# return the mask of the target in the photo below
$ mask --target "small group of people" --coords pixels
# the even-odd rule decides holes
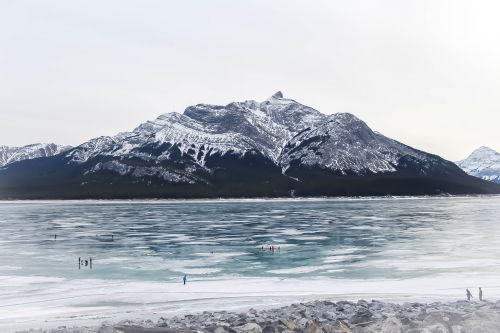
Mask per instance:
[[[83,259],[80,257],[79,256],[78,263],[78,268],[81,269],[81,266],[87,267],[88,265],[91,270],[92,268],[92,257],[91,257],[87,260],[88,259]]]
[[[264,252],[267,250],[268,250],[273,253],[276,251],[280,252],[280,246],[271,245],[270,244],[268,248],[266,244],[266,247],[262,246],[261,247],[261,251]]]
[[[466,289],[466,294],[468,302],[469,300],[470,302],[472,297],[473,298],[472,294],[469,289]],[[479,287],[479,294],[478,292],[479,297],[479,301],[483,301],[483,292],[481,287]]]

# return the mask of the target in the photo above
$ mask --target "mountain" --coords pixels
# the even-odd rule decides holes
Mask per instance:
[[[46,143],[39,143],[37,144],[32,144],[21,147],[16,147],[0,146],[0,167],[4,166],[8,164],[28,159],[32,159],[42,157],[46,157],[55,155],[65,151],[72,147],[67,146],[63,146],[52,143],[44,144]]]
[[[500,183],[500,154],[494,150],[490,148],[484,146],[475,150],[464,160],[457,162],[457,165],[468,174],[479,178],[497,183]]]
[[[454,164],[437,156],[417,150],[373,131],[361,120],[349,113],[326,115],[314,109],[284,97],[280,91],[264,101],[234,102],[224,106],[203,104],[187,107],[183,113],[168,113],[141,124],[132,131],[96,138],[55,156],[22,161],[10,164],[0,169],[0,198],[149,198],[153,197],[184,198],[202,197],[313,196],[404,195],[484,193],[500,193],[500,186],[469,176]]]

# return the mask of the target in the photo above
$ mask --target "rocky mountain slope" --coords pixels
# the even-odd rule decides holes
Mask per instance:
[[[497,183],[500,183],[500,154],[494,150],[490,148],[484,146],[475,150],[464,160],[457,162],[457,165],[468,174],[479,178]]]
[[[167,113],[140,125],[130,132],[123,132],[114,136],[95,138],[56,156],[12,163],[0,170],[0,197],[56,197],[60,198],[103,197],[202,197],[316,195],[384,195],[462,193],[500,193],[499,187],[468,176],[453,163],[436,156],[412,148],[373,131],[362,121],[351,114],[343,113],[327,115],[283,96],[280,91],[263,102],[252,101],[234,102],[224,106],[200,104],[186,108],[183,114]]]
[[[67,146],[63,146],[52,143],[44,144],[46,143],[39,143],[37,144],[32,144],[20,147],[16,147],[0,146],[0,167],[4,166],[8,164],[28,159],[32,159],[42,157],[46,157],[55,155],[65,151],[72,147]]]

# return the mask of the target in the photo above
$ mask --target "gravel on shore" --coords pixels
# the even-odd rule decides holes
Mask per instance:
[[[146,321],[123,321],[117,324],[104,323],[98,327],[62,327],[55,329],[21,331],[25,333],[192,333],[196,332],[219,333],[376,333],[500,333],[500,302],[469,302],[465,301],[425,303],[409,303],[399,304],[361,300],[355,303],[347,301],[332,302],[322,301],[294,304],[276,309],[260,310],[251,309],[243,313],[229,312],[205,312],[197,314],[161,318],[158,322]]]

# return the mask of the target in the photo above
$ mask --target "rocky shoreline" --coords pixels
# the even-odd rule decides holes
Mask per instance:
[[[487,333],[500,332],[500,302],[469,302],[465,301],[425,303],[409,303],[399,304],[361,300],[355,303],[347,301],[332,302],[322,301],[294,304],[276,309],[260,310],[251,309],[243,313],[229,312],[207,312],[191,315],[162,318],[157,322],[147,321],[140,322],[130,321],[123,321],[117,324],[103,324],[99,327],[61,327],[57,329],[21,331],[25,333],[185,333],[196,332],[219,333],[370,333],[380,332],[389,333]]]

